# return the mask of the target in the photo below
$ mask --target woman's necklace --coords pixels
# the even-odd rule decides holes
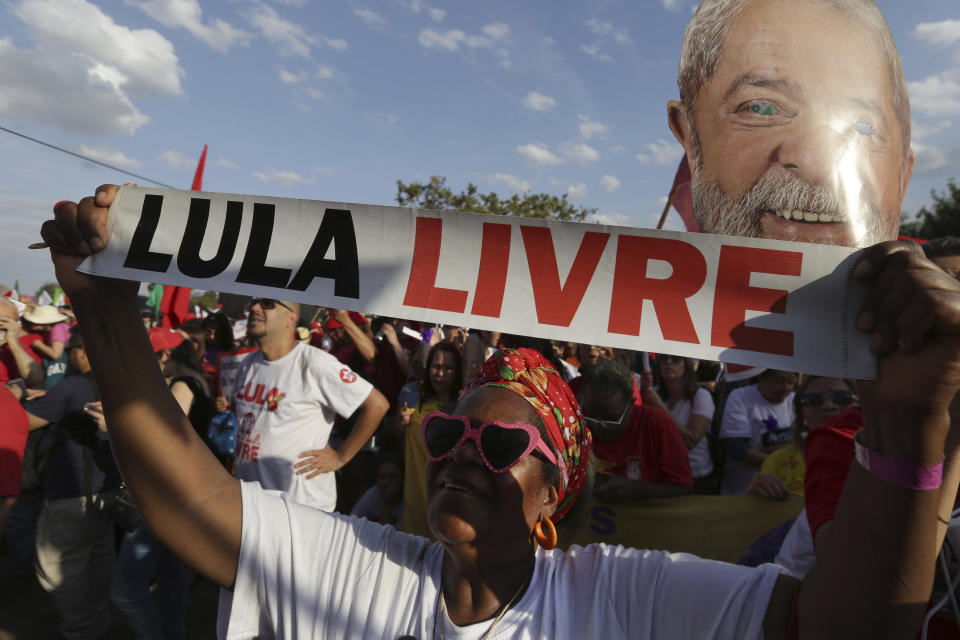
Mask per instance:
[[[531,572],[517,590],[509,601],[502,607],[486,632],[481,636],[480,640],[486,640],[496,626],[506,613],[513,605],[532,579],[533,571]],[[443,629],[444,625],[443,621],[445,614],[445,601],[441,584],[438,604],[439,608],[437,623],[439,627],[441,640],[445,640]]]

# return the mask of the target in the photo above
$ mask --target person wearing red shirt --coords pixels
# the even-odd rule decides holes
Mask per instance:
[[[41,365],[41,359],[29,346],[43,337],[36,334],[25,335],[19,321],[19,311],[12,301],[0,297],[0,384],[4,384],[12,379],[22,378],[28,386],[39,385],[43,380],[43,371]]]
[[[579,397],[585,421],[593,436],[598,478],[604,477],[595,490],[597,498],[610,502],[679,496],[692,493],[693,480],[686,448],[680,435],[668,415],[658,409],[633,402],[633,376],[624,365],[615,361],[601,360],[589,370],[583,379]]]
[[[27,415],[12,393],[5,388],[0,388],[0,532],[3,531],[9,513],[20,492],[23,456],[28,434],[28,424]]]

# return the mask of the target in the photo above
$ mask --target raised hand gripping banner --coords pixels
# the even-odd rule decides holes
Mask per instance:
[[[876,363],[868,348],[868,338],[855,330],[854,319],[867,289],[850,278],[857,251],[844,247],[600,225],[356,204],[133,187],[122,187],[109,213],[111,238],[106,250],[84,261],[78,269],[91,274],[281,299],[423,321],[841,377],[875,378]]]

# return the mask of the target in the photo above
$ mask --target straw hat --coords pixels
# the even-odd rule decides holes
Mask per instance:
[[[34,308],[33,310],[23,314],[23,318],[32,324],[41,325],[57,324],[69,320],[68,316],[61,313],[53,306],[49,305],[42,305]]]

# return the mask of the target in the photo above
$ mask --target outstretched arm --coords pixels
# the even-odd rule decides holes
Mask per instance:
[[[944,474],[941,488],[906,488],[881,477],[856,462],[851,467],[827,537],[818,536],[817,563],[802,584],[798,604],[800,638],[909,638],[915,635],[930,596],[937,553],[943,537],[943,528],[937,525],[942,492],[955,496],[958,482],[955,473]],[[960,284],[932,264],[913,243],[886,242],[866,250],[854,274],[872,280],[873,288],[858,319],[858,328],[872,335],[871,349],[878,355],[879,377],[872,394],[864,394],[861,443],[884,456],[902,459],[910,466],[931,466],[943,462],[950,422],[948,409],[960,385]],[[766,637],[785,637],[793,589],[788,579],[782,578],[769,605],[765,623]]]
[[[83,257],[107,244],[107,208],[114,199],[118,187],[108,184],[97,189],[96,196],[82,199],[79,204],[61,203],[55,210],[55,219],[43,224],[42,235],[50,245],[58,279],[71,300],[83,334],[86,348],[97,381],[110,435],[112,449],[125,481],[129,484],[151,531],[196,570],[225,587],[231,587],[236,575],[241,535],[241,500],[239,483],[228,474],[196,434],[162,377],[141,321],[136,296],[138,283],[84,275],[75,271]],[[129,371],[131,375],[112,375],[117,371]]]

